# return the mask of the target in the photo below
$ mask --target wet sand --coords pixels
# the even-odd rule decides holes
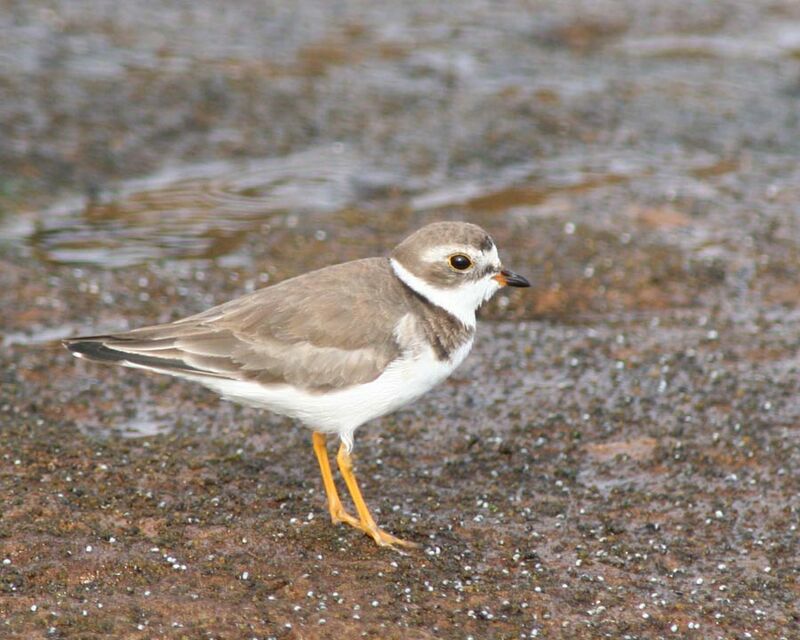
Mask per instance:
[[[800,432],[800,169],[796,114],[800,80],[800,12],[793,3],[593,3],[510,4],[502,10],[471,2],[452,5],[310,3],[290,9],[251,1],[223,10],[212,4],[126,6],[96,0],[66,4],[2,2],[0,137],[0,627],[3,638],[40,638],[791,638],[800,635],[798,556]],[[76,361],[53,341],[62,336],[120,329],[174,319],[310,269],[386,251],[411,230],[436,219],[469,219],[491,230],[507,265],[532,279],[532,289],[503,292],[484,309],[474,352],[452,378],[412,407],[365,426],[356,434],[356,467],[368,502],[385,528],[424,547],[406,555],[379,548],[359,532],[329,523],[309,433],[282,418],[231,405],[188,383]]]

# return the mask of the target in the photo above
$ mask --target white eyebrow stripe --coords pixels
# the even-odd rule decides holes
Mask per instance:
[[[440,259],[444,257],[459,253],[465,254],[469,256],[474,255],[475,249],[464,245],[440,245],[427,249],[421,256],[423,260],[432,262]]]
[[[463,245],[440,245],[427,249],[421,256],[423,261],[434,262],[441,259],[455,254],[462,253],[472,257],[476,257],[476,248]],[[499,267],[501,263],[496,246],[492,245],[491,249],[487,252],[478,250],[477,255],[479,262],[488,264]]]
[[[494,244],[490,251],[485,254],[487,258],[487,262],[491,265],[500,268],[501,264],[496,246]]]

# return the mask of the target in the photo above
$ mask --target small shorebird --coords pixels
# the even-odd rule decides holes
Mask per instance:
[[[503,286],[528,287],[528,280],[502,267],[494,241],[481,227],[461,222],[439,222],[423,227],[395,247],[389,257],[364,259],[331,266],[283,281],[185,319],[116,334],[79,337],[64,340],[64,345],[77,357],[162,373],[198,382],[230,400],[295,418],[313,430],[313,447],[319,463],[332,522],[344,522],[368,534],[381,546],[417,546],[380,530],[368,510],[354,476],[350,454],[355,430],[365,422],[389,413],[413,401],[447,378],[468,354],[474,339],[477,309]],[[342,505],[332,475],[326,448],[326,433],[339,435],[338,465],[354,503],[358,518],[348,513]]]

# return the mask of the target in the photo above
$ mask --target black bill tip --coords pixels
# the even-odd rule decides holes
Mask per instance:
[[[524,288],[526,287],[530,287],[530,282],[524,277],[507,269],[503,269],[500,274],[500,281],[507,286]]]

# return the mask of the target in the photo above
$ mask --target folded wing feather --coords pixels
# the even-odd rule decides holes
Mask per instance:
[[[256,381],[267,384],[287,383],[311,390],[337,389],[374,380],[401,351],[395,333],[397,304],[403,304],[402,291],[398,289],[387,263],[381,259],[369,259],[334,266],[289,280],[177,322],[138,329],[126,333],[66,339],[64,344],[76,354],[92,360],[111,362],[202,381],[206,378]],[[375,305],[376,296],[380,297],[390,305]],[[342,281],[351,284],[343,290]]]

